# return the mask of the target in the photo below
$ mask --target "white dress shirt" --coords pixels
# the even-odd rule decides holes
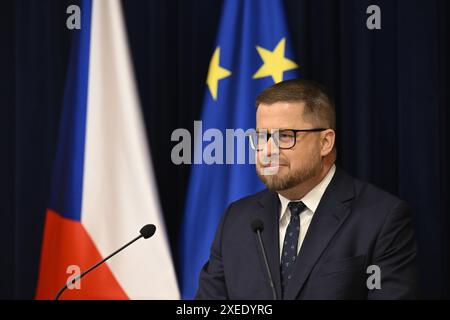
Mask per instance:
[[[279,224],[279,229],[280,261],[283,248],[283,243],[287,227],[289,223],[291,214],[287,204],[292,201],[302,201],[306,207],[300,215],[300,226],[297,253],[299,252],[302,244],[305,237],[313,216],[325,191],[333,177],[336,169],[335,165],[333,165],[327,174],[319,184],[318,184],[300,200],[290,200],[278,194],[281,204],[281,208]]]

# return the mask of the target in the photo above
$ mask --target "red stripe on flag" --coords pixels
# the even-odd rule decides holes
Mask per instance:
[[[79,266],[81,272],[86,270],[93,265],[103,259],[91,238],[80,222],[64,218],[48,208],[46,218],[41,257],[39,278],[37,288],[36,299],[53,299],[58,291],[67,281],[70,276],[73,276],[73,271],[68,273],[67,272],[69,266]],[[105,263],[81,279],[81,289],[66,290],[62,295],[60,299],[128,299],[127,295],[121,287],[106,263]]]

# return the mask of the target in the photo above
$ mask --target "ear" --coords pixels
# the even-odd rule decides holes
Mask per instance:
[[[326,156],[331,153],[335,144],[335,131],[332,129],[328,129],[322,132],[321,133],[321,156]]]

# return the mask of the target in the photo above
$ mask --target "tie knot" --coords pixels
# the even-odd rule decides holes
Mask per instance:
[[[306,208],[306,206],[303,202],[299,201],[301,202],[290,202],[288,205],[289,208],[291,213],[291,216],[296,216],[298,217],[301,212]]]

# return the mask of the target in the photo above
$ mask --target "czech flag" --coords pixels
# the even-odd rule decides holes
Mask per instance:
[[[79,283],[64,292],[60,299],[179,299],[179,291],[160,207],[143,123],[132,68],[121,9],[119,0],[86,0],[81,3],[81,29],[72,31],[74,39],[69,66],[56,155],[54,163],[51,196],[47,210],[36,299],[53,299],[58,291],[70,278],[87,269],[138,235],[141,227],[151,222],[157,226],[156,234],[148,240],[141,239],[81,279]]]

